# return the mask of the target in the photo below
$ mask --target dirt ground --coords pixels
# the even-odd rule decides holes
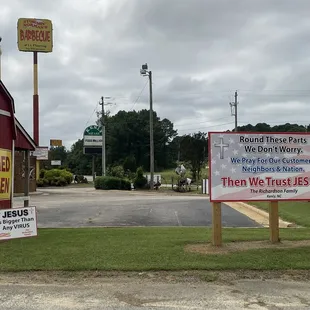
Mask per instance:
[[[48,271],[26,272],[0,272],[0,284],[15,284],[26,283],[34,285],[47,284],[57,284],[61,285],[68,284],[83,284],[88,285],[104,283],[109,283],[115,281],[119,281],[127,283],[146,281],[149,283],[187,283],[191,284],[203,282],[212,282],[218,285],[224,284],[226,285],[235,281],[242,280],[271,280],[310,281],[310,270],[279,270],[275,271],[247,270],[210,271],[207,270],[193,270],[189,271],[158,271],[136,272],[102,271],[83,271],[79,272],[61,271]]]
[[[310,247],[310,240],[302,240],[300,241],[282,241],[277,244],[273,244],[268,241],[260,241],[238,242],[233,242],[225,244],[221,247],[215,247],[210,244],[195,244],[185,246],[185,251],[209,255],[228,254],[234,252],[244,251],[258,249],[267,249],[271,248],[276,249],[297,248],[302,247]]]
[[[183,309],[195,309],[199,310],[212,309],[234,310],[247,309],[310,309],[310,271],[278,271],[274,272],[262,271],[242,270],[238,271],[220,271],[212,272],[208,271],[154,272],[101,272],[97,271],[79,272],[63,272],[59,271],[45,272],[0,273],[1,310],[66,310],[71,309],[88,310],[121,309],[125,310],[148,309],[164,309],[168,310]]]

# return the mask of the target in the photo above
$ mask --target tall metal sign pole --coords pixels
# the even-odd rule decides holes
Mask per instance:
[[[39,105],[38,82],[38,53],[41,52],[47,53],[52,52],[53,46],[53,34],[52,23],[49,19],[21,18],[19,18],[17,25],[18,49],[24,52],[33,52],[33,86],[34,90],[33,95],[33,138],[38,148],[40,144],[39,137]],[[39,162],[37,159],[36,164],[36,174],[37,180],[39,177]]]
[[[102,128],[96,125],[91,125],[84,130],[83,139],[83,153],[86,154],[92,155],[92,167],[93,181],[95,181],[95,156],[102,153]]]
[[[140,70],[140,74],[144,76],[148,76],[149,78],[149,93],[150,99],[149,97],[150,105],[150,189],[154,189],[154,145],[153,124],[153,101],[152,80],[152,71],[148,71],[148,65],[144,64]]]

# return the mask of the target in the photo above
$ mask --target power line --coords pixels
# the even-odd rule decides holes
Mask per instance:
[[[147,81],[142,89],[140,93],[134,102],[130,110],[133,110],[134,107],[140,98],[148,83],[148,81]]]
[[[90,117],[87,122],[86,121],[85,128],[86,128],[91,119],[98,107],[97,106],[97,102],[96,105]]]
[[[213,122],[219,120],[221,120],[229,118],[229,116],[225,116],[227,117],[222,117],[217,119],[207,120],[200,122],[195,122],[195,124],[200,124],[209,122]],[[174,123],[173,122],[174,126],[181,127],[188,126],[188,124],[178,125],[176,124],[178,123]],[[188,120],[197,120],[197,118],[185,118]]]
[[[221,126],[232,124],[234,124],[234,122],[228,122],[230,123],[225,123],[209,126],[208,127],[192,128],[180,129],[182,130],[175,129],[178,131],[182,131],[195,130],[193,131],[198,130],[212,128],[216,127]]]

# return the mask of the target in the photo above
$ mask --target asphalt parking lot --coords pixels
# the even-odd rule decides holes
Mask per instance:
[[[38,218],[38,226],[44,228],[78,227],[113,226],[211,226],[212,220],[212,207],[207,196],[197,195],[170,195],[158,193],[150,194],[136,192],[106,191],[96,191],[92,188],[65,188],[63,189],[46,189],[40,190],[40,194],[32,195],[30,199],[30,206],[37,206]],[[223,204],[222,211],[222,223],[224,227],[260,227],[260,225],[243,214]],[[14,207],[22,206],[22,201],[19,199],[14,199]]]

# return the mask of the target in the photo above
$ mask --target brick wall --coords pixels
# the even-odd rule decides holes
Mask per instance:
[[[25,165],[24,156],[24,151],[15,151],[15,156],[14,177],[14,193],[24,193],[24,169]],[[30,159],[30,189],[29,187],[30,192],[32,192],[36,191],[36,182],[35,178],[36,174],[35,172],[36,162],[36,158],[31,156]]]

